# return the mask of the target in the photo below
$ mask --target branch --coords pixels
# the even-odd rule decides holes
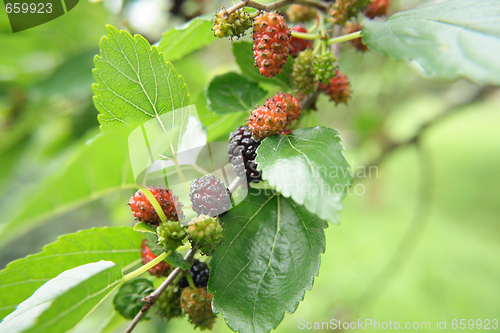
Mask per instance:
[[[156,290],[149,295],[143,298],[145,305],[141,309],[132,321],[124,332],[125,333],[131,333],[132,331],[148,310],[155,304],[157,300],[160,296],[182,271],[181,267],[176,267],[169,275]],[[184,258],[185,261],[191,263],[196,252],[196,248],[191,248],[188,252]]]
[[[242,8],[246,7],[255,8],[255,9],[270,12],[285,6],[292,4],[298,4],[306,6],[315,8],[323,11],[327,11],[329,9],[329,5],[325,3],[321,2],[317,2],[310,0],[280,0],[273,3],[267,4],[263,4],[250,0],[242,0],[241,2],[227,9],[223,9],[221,12],[221,15],[225,16],[230,14]]]
[[[383,144],[382,152],[374,159],[369,163],[366,164],[367,167],[380,165],[386,157],[392,152],[401,148],[416,144],[428,129],[446,120],[450,116],[461,110],[465,107],[488,97],[491,93],[495,91],[495,87],[487,86],[479,89],[470,97],[463,101],[457,102],[449,107],[437,116],[422,124],[413,136],[405,141],[397,142],[391,141],[384,137],[382,138]],[[353,176],[353,181],[357,180],[355,174]]]

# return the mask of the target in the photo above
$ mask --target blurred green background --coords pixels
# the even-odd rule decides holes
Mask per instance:
[[[354,93],[349,105],[336,107],[322,96],[309,120],[312,127],[319,124],[339,130],[346,148],[345,155],[353,167],[376,164],[371,177],[357,179],[353,188],[363,195],[346,196],[341,226],[331,225],[327,230],[327,249],[323,256],[319,275],[294,314],[287,314],[277,332],[299,332],[298,321],[321,322],[337,319],[349,321],[372,319],[383,322],[430,322],[434,332],[437,320],[446,320],[450,331],[452,319],[500,319],[500,130],[500,90],[490,87],[481,87],[466,81],[449,82],[427,76],[413,63],[397,63],[372,52],[360,54],[343,44],[340,67],[348,76]],[[164,31],[198,14],[211,13],[228,2],[201,0],[169,1],[152,0],[91,2],[83,0],[72,11],[44,25],[15,34],[11,32],[6,13],[0,12],[0,208],[5,214],[14,212],[41,180],[59,170],[87,140],[99,133],[96,110],[91,99],[93,56],[98,53],[99,40],[105,33],[105,23],[143,35],[152,43],[157,42]],[[0,249],[0,269],[10,261],[38,251],[60,235],[95,226],[114,225],[132,225],[133,219],[126,204],[131,191],[120,191],[78,208],[49,221],[15,241]],[[211,77],[237,69],[228,40],[219,40],[173,64],[186,81],[193,99],[202,112],[206,106],[199,97]],[[115,321],[116,332],[122,332],[126,324],[113,316],[109,299],[78,328],[75,332],[98,332],[107,320]],[[191,327],[186,320],[173,319],[169,324],[156,320],[138,325],[136,332],[191,331]],[[390,13],[415,7],[422,1],[394,1]],[[422,134],[418,146],[401,144],[416,134],[421,125],[431,121]],[[214,332],[229,332],[223,319],[219,317]],[[225,131],[219,140],[226,141],[232,128]],[[398,146],[386,154],[386,147]],[[0,229],[6,220],[0,217]],[[438,116],[448,110],[447,117]]]

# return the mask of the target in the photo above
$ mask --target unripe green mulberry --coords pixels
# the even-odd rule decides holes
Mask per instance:
[[[182,316],[182,311],[180,301],[181,291],[178,287],[173,285],[169,285],[166,289],[161,295],[158,299],[156,303],[157,309],[157,313],[163,318],[167,321],[174,317],[178,317]]]
[[[187,287],[183,289],[181,296],[181,306],[184,311],[189,317],[189,321],[201,330],[208,329],[212,329],[213,324],[215,321],[216,317],[213,312],[211,306],[213,295],[207,292],[206,288],[195,288]]]
[[[316,91],[316,82],[314,73],[313,68],[314,59],[313,50],[308,49],[299,53],[293,64],[292,74],[293,84],[294,88],[299,92],[308,95]]]
[[[214,25],[212,29],[214,32],[214,36],[219,38],[228,37],[238,37],[244,36],[246,30],[253,26],[253,19],[256,14],[252,15],[247,12],[243,9],[239,9],[239,10],[227,15],[223,9],[220,13],[216,13],[214,19],[213,18]]]
[[[222,231],[223,230],[218,219],[219,218],[202,215],[190,220],[190,224],[187,228],[188,237],[193,247],[199,249],[202,255],[212,255],[216,248],[219,246],[223,239]]]
[[[335,63],[334,65],[336,59],[332,53],[329,52],[321,56],[317,56],[313,65],[313,71],[317,82],[327,84],[331,78],[335,75]]]
[[[157,227],[158,241],[158,245],[163,248],[167,251],[174,251],[183,244],[182,240],[186,237],[186,233],[184,229],[178,221],[167,221],[162,223]]]

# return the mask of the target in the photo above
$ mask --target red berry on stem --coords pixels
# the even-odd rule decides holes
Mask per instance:
[[[263,12],[255,18],[253,25],[253,38],[254,42],[253,46],[255,66],[258,67],[261,74],[267,77],[271,77],[279,74],[286,65],[288,59],[289,49],[289,44],[291,37],[291,32],[282,16],[275,12]]]
[[[323,90],[325,94],[329,95],[331,100],[333,100],[336,104],[343,103],[347,103],[349,99],[351,94],[349,81],[345,75],[337,69],[335,72],[335,76],[331,79],[329,83],[325,84],[320,84],[319,88]]]
[[[148,188],[160,204],[167,219],[173,221],[178,221],[183,219],[182,205],[179,201],[177,196],[173,194],[171,190],[169,190],[162,186],[149,186]],[[141,190],[138,190],[131,198],[128,204],[132,211],[134,216],[138,221],[151,224],[157,226],[162,222],[153,206]]]
[[[367,6],[364,11],[364,14],[368,17],[372,19],[378,16],[383,16],[387,15],[387,11],[390,5],[390,0],[371,0],[371,1]]]
[[[297,57],[298,53],[308,48],[312,49],[313,45],[313,41],[312,40],[308,40],[295,37],[292,36],[289,46],[289,52],[292,57]],[[297,25],[293,27],[292,26],[292,31],[300,32],[305,33],[307,32],[306,28],[302,25]]]
[[[148,270],[150,274],[159,277],[163,276],[167,276],[170,272],[170,266],[167,262],[163,261],[161,261],[161,262],[154,266]],[[144,265],[155,259],[157,256],[153,254],[149,247],[148,248],[146,239],[144,239],[141,245],[141,253],[142,261],[143,265]]]

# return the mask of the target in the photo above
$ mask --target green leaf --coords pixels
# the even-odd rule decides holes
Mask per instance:
[[[62,236],[55,242],[44,247],[42,252],[9,263],[6,268],[0,271],[0,318],[4,318],[8,314],[13,311],[16,306],[30,296],[43,284],[66,270],[89,263],[105,260],[113,261],[125,269],[140,263],[140,249],[143,236],[140,232],[133,231],[131,227],[103,227],[81,231],[77,233]]]
[[[158,46],[158,50],[163,53],[164,59],[167,61],[174,61],[180,59],[184,56],[213,42],[217,38],[215,38],[211,29],[213,24],[209,19],[196,18],[181,26],[170,29],[164,34]]]
[[[189,105],[189,94],[183,79],[177,73],[171,63],[166,63],[156,48],[150,46],[146,39],[139,35],[132,36],[124,31],[119,31],[113,27],[107,26],[108,35],[102,39],[100,44],[101,52],[94,60],[95,68],[93,72],[96,83],[92,87],[94,94],[94,104],[100,113],[98,119],[104,132],[108,132],[113,129],[128,124],[142,123],[152,118],[158,118],[162,114]]]
[[[206,99],[201,93],[196,100],[195,103],[200,119],[203,123],[207,131],[207,142],[220,141],[227,141],[229,137],[229,133],[233,131],[245,121],[249,114],[248,112],[243,112],[233,113],[223,116],[215,114],[209,110],[206,104]]]
[[[495,0],[453,0],[446,2],[424,7],[395,14],[385,22],[375,20],[367,22],[362,31],[363,41],[372,49],[397,60],[407,59],[416,61],[429,74],[435,74],[447,79],[466,78],[475,82],[500,85],[500,63],[497,58],[500,53],[500,2]]]
[[[15,215],[6,217],[7,221],[0,225],[0,246],[4,245],[15,238],[28,232],[51,217],[61,214],[117,190],[137,188],[130,165],[127,142],[128,132],[119,132],[98,136],[86,145],[82,145],[76,156],[54,174],[41,181],[35,188],[31,190],[29,196],[24,196],[16,206]]]
[[[261,88],[257,83],[250,81],[244,77],[236,73],[228,73],[223,75],[214,77],[208,85],[206,89],[206,97],[209,108],[217,114],[224,115],[241,111],[251,111],[260,100],[266,96],[267,92]]]
[[[180,267],[184,270],[188,270],[192,265],[185,261],[181,255],[176,251],[174,251],[165,258],[165,261],[173,267]],[[164,252],[163,248],[159,247],[157,244],[157,240],[158,238],[156,234],[146,233],[147,246],[149,247],[152,253],[156,256],[158,256]]]
[[[135,224],[133,228],[136,232],[137,231],[145,233],[151,233],[156,235],[156,227],[148,223],[140,222],[139,222]]]
[[[49,332],[54,333],[65,332],[75,327],[107,297],[118,285],[122,277],[121,267],[110,261],[102,261],[87,264],[65,271],[43,285],[28,299],[19,305],[15,311],[4,319],[0,324],[0,331],[14,333],[21,332],[40,333]]]
[[[113,303],[115,308],[124,318],[129,319],[133,319],[141,309],[145,303],[140,300],[154,291],[153,283],[149,280],[141,278],[130,281],[122,285],[122,286],[114,298]]]
[[[321,218],[339,224],[339,213],[342,209],[341,199],[345,196],[346,190],[351,181],[350,167],[344,156],[340,138],[336,130],[319,126],[314,128],[307,128],[296,130],[287,135],[275,135],[267,137],[261,144],[257,150],[256,161],[258,165],[258,169],[263,171],[263,177],[285,197],[290,197],[300,205],[304,205],[310,212]]]
[[[177,251],[173,251],[170,255],[166,257],[165,261],[168,263],[173,267],[180,267],[182,270],[186,270],[190,269],[192,265],[183,259],[183,258]]]
[[[218,248],[210,262],[210,276],[208,286],[209,292],[214,293],[213,308],[216,313],[221,311],[230,329],[241,332],[267,332],[277,327],[284,317],[285,311],[291,313],[295,311],[306,290],[312,288],[314,278],[318,273],[320,262],[320,255],[325,249],[325,238],[323,229],[327,227],[326,221],[319,219],[291,200],[278,194],[269,195],[257,189],[250,189],[246,199],[221,218],[226,229],[222,246]]]
[[[285,90],[291,90],[291,58],[290,56],[286,66],[280,74],[272,78],[267,78],[260,74],[259,70],[254,66],[253,49],[252,44],[248,42],[237,42],[233,44],[233,54],[241,70],[244,77],[259,82],[275,85]]]

